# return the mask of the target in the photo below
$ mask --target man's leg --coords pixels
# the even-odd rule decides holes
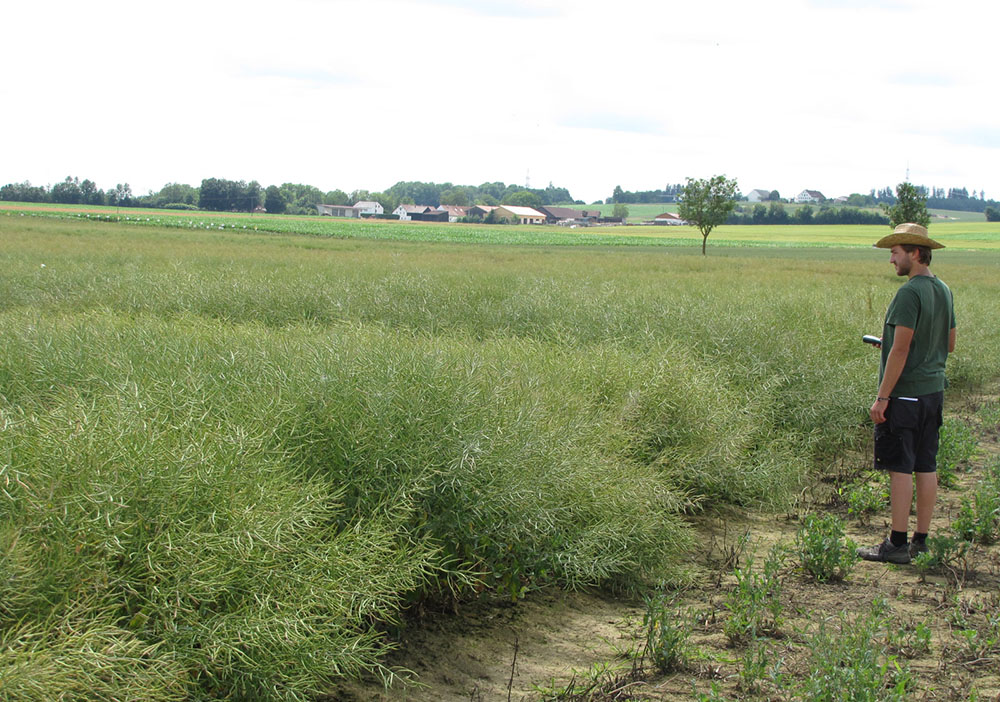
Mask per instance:
[[[917,520],[916,531],[923,534],[928,533],[936,502],[937,490],[937,472],[918,472],[916,476]]]
[[[909,546],[907,539],[909,516],[913,490],[913,479],[911,474],[889,471],[892,533],[885,541],[872,547],[857,549],[858,556],[864,560],[902,564],[909,563],[911,559]]]
[[[890,498],[892,531],[908,533],[909,518],[913,495],[913,478],[911,474],[890,471]],[[928,512],[928,525],[931,517]],[[921,531],[918,520],[918,531]],[[936,494],[936,482],[935,484],[935,496]]]

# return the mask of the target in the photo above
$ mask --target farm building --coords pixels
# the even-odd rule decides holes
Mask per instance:
[[[767,201],[770,199],[770,191],[759,189],[753,189],[747,196],[748,202],[753,202],[757,203]]]
[[[414,221],[437,222],[449,222],[449,216],[447,211],[443,210],[437,210],[429,207],[424,213],[413,213],[410,218]]]
[[[587,211],[561,207],[547,206],[543,206],[536,209],[546,217],[546,223],[553,224],[568,220],[581,221],[591,218],[599,218],[601,213],[597,210]]]
[[[431,207],[424,205],[414,205],[404,204],[398,206],[393,212],[393,214],[397,215],[401,221],[406,221],[411,220],[414,214],[422,214],[432,209]]]
[[[467,216],[484,218],[492,211],[497,209],[497,206],[483,205],[477,205],[467,209]]]
[[[687,221],[681,218],[675,213],[668,212],[659,215],[653,219],[654,224],[659,225],[683,225],[687,224]]]
[[[380,215],[384,213],[384,208],[380,203],[373,201],[360,201],[354,204],[354,207],[359,210],[360,215]]]
[[[328,216],[354,218],[360,217],[360,212],[356,207],[339,205],[316,204],[318,215]]]
[[[455,222],[462,218],[467,216],[468,208],[460,206],[448,205],[442,205],[437,209],[440,211],[445,211],[448,213],[448,217],[447,221],[451,222]]]
[[[795,203],[819,203],[826,199],[821,192],[812,190],[804,190],[795,197]]]
[[[496,209],[495,216],[502,219],[506,219],[519,224],[543,224],[546,219],[545,215],[533,208],[520,206],[508,205],[502,205]]]

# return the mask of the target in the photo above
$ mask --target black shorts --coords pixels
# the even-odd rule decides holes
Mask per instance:
[[[891,397],[885,412],[886,421],[875,426],[874,445],[874,468],[903,473],[935,472],[939,438],[939,429],[942,423],[943,391],[914,398]]]

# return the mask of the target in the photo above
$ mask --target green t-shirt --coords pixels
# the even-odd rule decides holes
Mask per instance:
[[[902,373],[891,393],[892,397],[914,397],[942,391],[946,388],[945,368],[948,352],[950,330],[956,326],[952,294],[946,284],[936,277],[919,275],[911,278],[899,289],[887,311],[883,330],[879,376],[881,382],[889,352],[893,344],[895,326],[903,326],[914,330],[913,341]]]

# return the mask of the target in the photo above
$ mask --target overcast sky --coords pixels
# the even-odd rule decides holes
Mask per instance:
[[[306,183],[326,190],[383,189],[402,179],[478,185],[486,181],[563,187],[587,202],[609,196],[615,185],[638,191],[721,173],[738,180],[741,190],[776,189],[787,198],[808,187],[831,197],[898,184],[909,172],[912,183],[941,187],[966,187],[1000,199],[1000,130],[997,45],[1000,5],[993,0],[775,0],[761,3],[742,0],[601,0],[302,0],[225,2],[176,0],[170,3],[49,1],[7,3],[0,53],[1,184],[29,180],[36,185],[54,184],[68,175],[91,179],[104,190],[126,180],[137,195],[173,182],[197,185],[205,178]]]

